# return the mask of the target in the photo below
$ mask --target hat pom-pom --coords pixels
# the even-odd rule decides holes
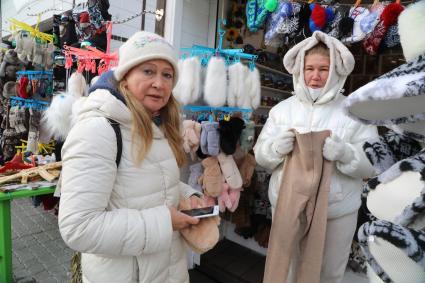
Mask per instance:
[[[386,27],[388,27],[395,24],[397,21],[398,17],[400,14],[404,9],[405,8],[401,5],[397,3],[392,3],[387,6],[386,6],[381,15],[381,19]]]
[[[329,7],[325,9],[326,15],[326,20],[328,23],[333,21],[335,17],[335,14],[332,8]]]
[[[326,24],[327,14],[325,8],[318,4],[312,4],[311,3],[310,8],[312,10],[309,23],[310,29],[313,32],[317,30],[321,30],[325,25]]]
[[[274,12],[277,8],[278,4],[278,0],[266,0],[265,5],[264,3],[264,8],[269,12]]]

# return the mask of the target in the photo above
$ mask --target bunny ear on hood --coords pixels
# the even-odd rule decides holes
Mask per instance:
[[[317,99],[319,103],[325,103],[333,99],[342,88],[348,75],[352,72],[355,62],[354,57],[347,47],[339,41],[339,40],[320,31],[315,31],[311,37],[307,38],[300,42],[288,51],[285,55],[283,61],[284,66],[289,73],[293,75],[294,86],[296,95],[300,96],[300,99],[310,101],[309,95],[307,93],[307,87],[305,86],[303,70],[304,66],[305,53],[320,42],[324,43],[329,48],[330,56],[330,67],[328,80],[322,92],[321,98]]]

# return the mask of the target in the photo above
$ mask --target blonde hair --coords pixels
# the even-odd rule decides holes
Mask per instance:
[[[318,43],[310,49],[306,51],[305,56],[316,54],[322,55],[323,56],[330,57],[330,52],[328,47],[325,43],[321,42]]]
[[[152,144],[153,138],[152,118],[150,113],[129,91],[125,86],[125,80],[120,80],[118,87],[121,93],[124,97],[132,116],[132,146],[133,156],[136,164],[140,164],[146,156]],[[182,146],[183,142],[183,139],[181,135],[180,106],[176,99],[171,95],[168,102],[165,107],[161,109],[160,113],[162,121],[161,127],[164,132],[164,136],[166,137],[176,159],[178,166],[181,167],[186,163],[186,156]],[[135,142],[138,138],[141,142],[139,143]],[[138,148],[133,145],[140,144]]]

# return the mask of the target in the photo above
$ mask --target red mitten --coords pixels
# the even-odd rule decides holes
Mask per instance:
[[[29,79],[26,77],[24,76],[20,78],[19,83],[18,95],[22,98],[26,99],[30,97],[29,96],[27,89],[29,83]]]

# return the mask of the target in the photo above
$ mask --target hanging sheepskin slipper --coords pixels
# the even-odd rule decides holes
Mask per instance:
[[[192,57],[184,60],[179,60],[178,65],[180,76],[180,78],[176,86],[173,91],[173,94],[178,101],[183,105],[191,104],[195,102],[199,99],[200,95],[200,87],[201,67],[199,59],[196,57]]]
[[[227,95],[227,102],[228,106],[233,107],[239,106],[237,105],[242,96],[246,94],[245,76],[245,72],[246,66],[239,62],[229,66],[228,70],[229,78],[229,83]]]
[[[204,99],[207,104],[213,107],[218,107],[223,106],[226,102],[227,83],[226,72],[226,67],[225,62],[223,58],[216,57],[212,57],[208,64],[204,88]]]

